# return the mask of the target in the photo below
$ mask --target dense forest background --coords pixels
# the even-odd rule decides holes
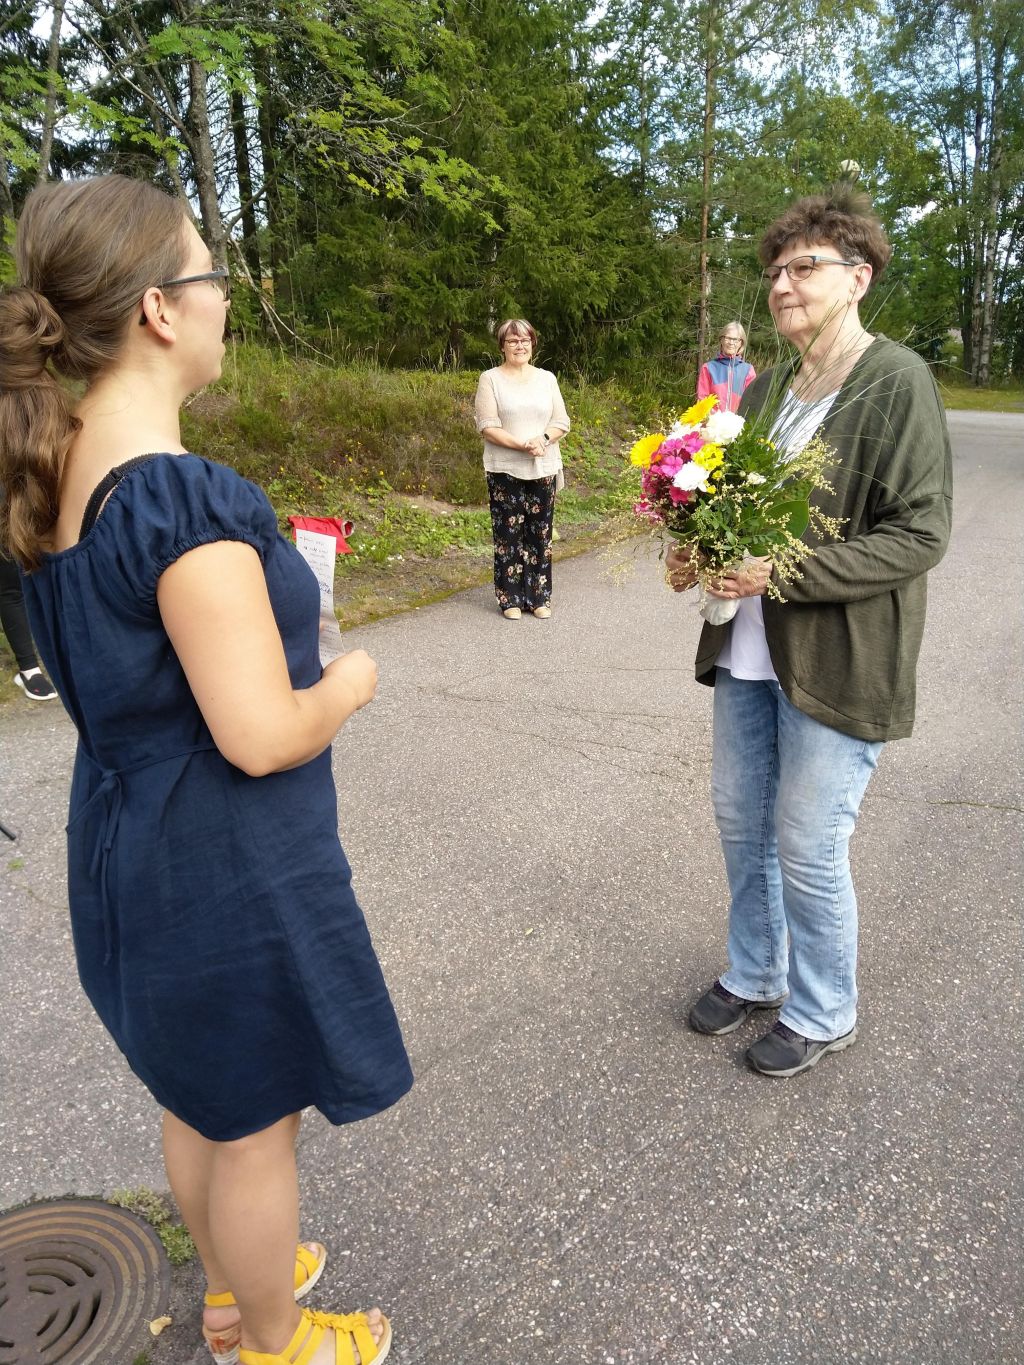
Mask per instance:
[[[936,361],[961,365],[975,386],[1024,372],[1024,36],[1020,0],[472,0],[296,0],[201,3],[197,0],[0,0],[0,277],[10,276],[12,225],[26,193],[39,180],[113,170],[155,178],[187,200],[217,259],[229,262],[236,282],[231,324],[240,340],[268,340],[298,353],[398,367],[476,368],[494,359],[492,328],[503,316],[526,315],[542,332],[544,361],[588,381],[614,377],[640,390],[666,374],[691,375],[723,323],[737,316],[751,328],[754,359],[773,348],[756,258],[759,232],[791,198],[848,175],[871,192],[895,244],[893,264],[874,296],[875,325]]]

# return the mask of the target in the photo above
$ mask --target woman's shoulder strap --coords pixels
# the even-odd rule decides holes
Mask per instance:
[[[130,459],[122,464],[111,469],[98,484],[88,499],[85,509],[78,540],[81,541],[91,531],[106,500],[117,485],[125,475],[153,457],[150,453]]]

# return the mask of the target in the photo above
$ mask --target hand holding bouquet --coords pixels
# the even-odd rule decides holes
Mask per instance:
[[[836,458],[830,447],[817,435],[793,458],[768,433],[770,425],[764,417],[747,420],[734,413],[716,410],[718,398],[711,396],[687,409],[666,433],[655,433],[639,439],[632,448],[630,462],[641,470],[641,498],[634,506],[634,514],[648,525],[656,526],[689,552],[701,594],[701,609],[706,618],[722,625],[736,613],[737,601],[708,598],[708,590],[750,556],[771,559],[775,578],[783,582],[799,576],[799,564],[814,550],[800,538],[810,529],[821,539],[838,537],[839,522],[820,513],[809,500],[815,489],[831,490],[824,473]],[[784,600],[776,581],[768,578],[768,595]]]

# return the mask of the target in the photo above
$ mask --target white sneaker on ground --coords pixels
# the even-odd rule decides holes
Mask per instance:
[[[15,684],[21,688],[29,700],[43,701],[58,698],[58,693],[39,666],[16,674],[13,680]]]

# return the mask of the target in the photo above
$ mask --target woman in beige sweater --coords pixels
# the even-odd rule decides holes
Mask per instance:
[[[559,442],[571,427],[555,376],[531,363],[538,336],[530,323],[522,319],[504,321],[496,335],[503,358],[502,364],[481,374],[475,404],[477,430],[484,436],[484,465],[487,476],[494,540],[494,584],[499,607],[507,619],[520,620],[524,609],[541,619],[551,616],[551,541],[555,491],[564,485]]]

